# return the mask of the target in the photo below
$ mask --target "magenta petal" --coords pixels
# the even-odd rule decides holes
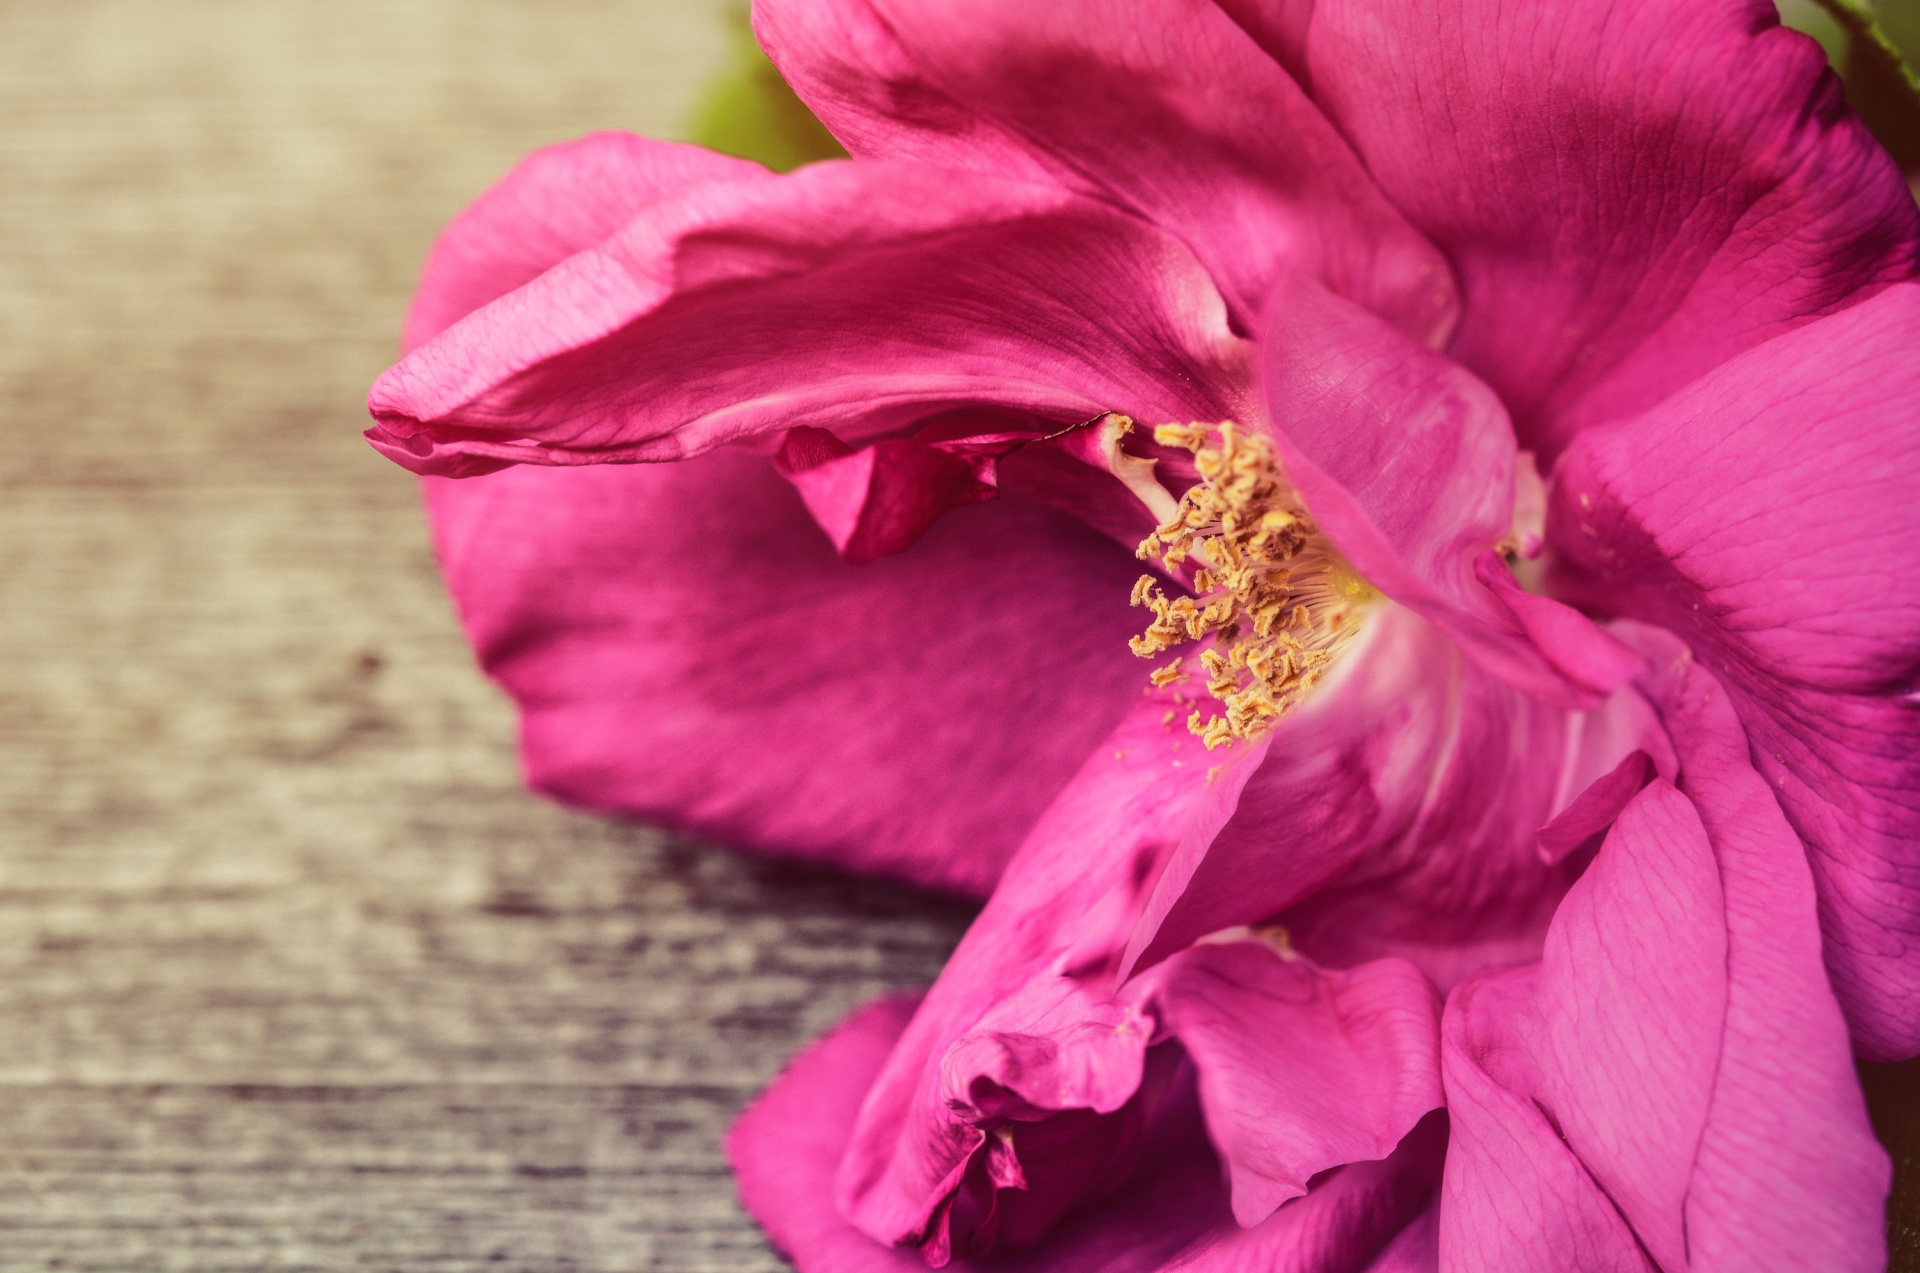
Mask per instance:
[[[1377,1268],[1369,1263],[1410,1224],[1417,1223],[1441,1172],[1446,1140],[1445,1116],[1436,1113],[1423,1121],[1385,1160],[1352,1163],[1320,1177],[1306,1195],[1285,1205],[1250,1230],[1218,1231],[1168,1268],[1168,1273],[1267,1273],[1273,1270],[1343,1272]]]
[[[1450,256],[1469,302],[1450,352],[1495,387],[1512,410],[1523,444],[1552,457],[1581,427],[1646,408],[1729,357],[1915,272],[1920,217],[1896,167],[1845,106],[1839,84],[1811,39],[1780,28],[1774,6],[1760,1],[1512,4],[1496,0],[1320,0],[1315,6],[1232,3],[1235,12],[1298,71],[1395,203]]]
[[[884,1241],[938,1242],[958,1185],[985,1143],[1002,1091],[1018,1097],[1035,1117],[1049,1110],[1112,1111],[1137,1085],[1151,1030],[1108,975],[1146,889],[1182,843],[1210,840],[1234,809],[1247,774],[1265,749],[1240,745],[1213,757],[1162,722],[1170,693],[1142,698],[1042,817],[923,1004],[864,1107],[838,1181],[841,1208],[861,1229]]]
[[[460,472],[503,463],[567,464],[675,459],[798,425],[827,429],[856,444],[959,405],[997,406],[1072,424],[1113,409],[1153,420],[1246,417],[1244,344],[1229,331],[1223,302],[1198,262],[1175,239],[1133,218],[1057,189],[897,162],[821,163],[784,177],[708,181],[646,207],[620,231],[462,319],[384,374],[370,393],[374,445],[420,473]]]
[[[1272,1269],[1357,1270],[1387,1243],[1390,1251],[1418,1251],[1423,1235],[1422,1208],[1439,1176],[1445,1141],[1444,1118],[1431,1116],[1383,1161],[1357,1163],[1323,1175],[1308,1192],[1249,1231],[1237,1228],[1228,1213],[1217,1162],[1207,1144],[1189,1094],[1175,1098],[1149,1131],[1137,1173],[1113,1198],[1070,1217],[1040,1244],[978,1263],[957,1257],[945,1266],[954,1273],[1250,1273]],[[745,1206],[804,1273],[906,1273],[926,1267],[911,1251],[878,1243],[857,1230],[829,1206],[818,1185],[831,1174],[855,1111],[912,1001],[883,1000],[855,1013],[832,1034],[796,1058],[770,1089],[744,1113],[727,1138]],[[1371,1273],[1417,1273],[1419,1265],[1367,1265]]]
[[[909,552],[856,569],[841,561],[768,460],[729,449],[681,464],[562,470],[522,467],[472,481],[427,483],[442,564],[482,664],[518,701],[527,776],[538,789],[572,803],[645,817],[728,841],[984,896],[1027,829],[1143,687],[1142,665],[1125,647],[1138,622],[1125,602],[1137,568],[1129,555],[1063,516],[1014,499],[954,512]]]
[[[1475,1273],[1495,1269],[1565,1269],[1588,1273],[1657,1273],[1640,1250],[1633,1233],[1526,1090],[1533,1084],[1524,1056],[1516,1057],[1499,1032],[1503,1020],[1529,1010],[1529,983],[1524,974],[1471,983],[1454,994],[1443,1018],[1442,1053],[1451,1128],[1443,1181],[1439,1239],[1441,1273]]]
[[[1720,1054],[1727,996],[1724,897],[1707,836],[1691,803],[1663,780],[1656,780],[1626,805],[1595,862],[1556,915],[1538,977],[1538,990],[1546,1009],[1527,1041],[1542,1072],[1538,1098],[1546,1101],[1564,1136],[1661,1266],[1680,1267],[1686,1260],[1684,1209],[1689,1175],[1705,1121]]]
[[[912,1273],[927,1267],[915,1252],[876,1241],[855,1228],[834,1208],[828,1187],[863,1100],[906,1022],[913,1001],[900,998],[878,1001],[854,1013],[826,1038],[802,1053],[737,1122],[726,1140],[744,1204],[779,1247],[792,1257],[802,1273]],[[1115,1197],[1070,1217],[1040,1245],[998,1256],[988,1265],[957,1258],[946,1266],[953,1273],[990,1269],[1000,1273],[1146,1273],[1189,1267],[1179,1255],[1234,1231],[1216,1161],[1202,1132],[1189,1081],[1147,1132],[1141,1168]],[[1374,1212],[1382,1212],[1422,1164],[1403,1154],[1394,1174],[1373,1188]],[[1318,1213],[1342,1220],[1368,1195],[1351,1184]]]
[[[1599,627],[1590,618],[1556,599],[1523,591],[1498,553],[1490,549],[1475,560],[1474,575],[1511,613],[1548,663],[1574,684],[1601,693],[1611,693],[1647,670],[1645,661]]]
[[[1635,750],[1623,759],[1615,768],[1593,782],[1567,807],[1539,830],[1538,839],[1542,860],[1550,864],[1562,861],[1590,838],[1608,829],[1621,812],[1657,774],[1655,763],[1646,751]]]
[[[1692,804],[1660,780],[1629,803],[1587,874],[1575,885],[1555,917],[1540,966],[1456,989],[1449,1003],[1446,1066],[1450,1101],[1458,1082],[1468,1099],[1454,1108],[1458,1166],[1450,1160],[1442,1240],[1444,1267],[1535,1267],[1560,1234],[1578,1233],[1624,1260],[1635,1236],[1660,1268],[1686,1267],[1685,1206],[1689,1177],[1710,1104],[1726,1012],[1726,938],[1721,886],[1712,850]],[[1535,1150],[1546,1162],[1508,1161],[1495,1171],[1481,1153],[1496,1135],[1489,1123],[1501,1124],[1499,1135],[1522,1144],[1550,1126],[1567,1148]],[[1632,1232],[1622,1244],[1620,1230],[1587,1214],[1617,1208]],[[1527,1217],[1528,1222],[1487,1234],[1494,1214]],[[1480,1090],[1487,1079],[1507,1090],[1500,1097]]]
[[[1181,237],[1204,263],[1244,320],[1256,314],[1279,269],[1303,269],[1424,341],[1439,343],[1450,330],[1458,306],[1447,264],[1381,195],[1339,135],[1290,76],[1212,5],[1169,5],[1152,0],[1026,2],[989,0],[962,5],[906,4],[888,0],[759,0],[755,28],[797,90],[856,156],[909,156],[945,168],[996,172],[1052,183],[1117,204]]]
[[[1637,640],[1663,663],[1645,682],[1676,738],[1683,790],[1657,779],[1632,800],[1555,917],[1539,966],[1478,977],[1453,992],[1443,1019],[1443,1065],[1453,1126],[1441,1230],[1442,1268],[1646,1268],[1642,1252],[1661,1267],[1869,1270],[1884,1267],[1882,1207],[1888,1166],[1866,1123],[1838,1009],[1822,978],[1810,878],[1795,839],[1745,758],[1744,741],[1723,694],[1672,639],[1650,631]]]
[[[1726,684],[1755,743],[1755,760],[1812,850],[1829,969],[1863,1055],[1891,1059],[1920,1052],[1920,721],[1911,697],[1920,680],[1920,501],[1920,452],[1912,442],[1920,399],[1920,287],[1904,285],[1738,357],[1640,418],[1584,433],[1557,470],[1548,524],[1557,587],[1594,610],[1657,622],[1686,638]]]
[[[1273,429],[1289,476],[1322,528],[1372,586],[1445,629],[1466,652],[1516,686],[1571,706],[1594,706],[1602,695],[1569,680],[1544,656],[1513,613],[1476,576],[1474,564],[1508,534],[1514,517],[1514,444],[1503,407],[1490,389],[1451,361],[1421,347],[1374,316],[1303,278],[1293,277],[1276,289],[1266,308],[1260,347],[1262,380]]]
[[[602,242],[643,210],[692,186],[719,181],[771,180],[774,175],[754,164],[695,147],[615,132],[603,132],[534,152],[461,213],[439,234],[425,266],[405,324],[404,348],[411,351],[479,307],[526,284],[567,257]]]
[[[1531,699],[1465,659],[1441,631],[1400,607],[1384,606],[1341,668],[1272,733],[1266,762],[1247,785],[1236,815],[1202,852],[1174,858],[1156,884],[1130,944],[1144,967],[1223,927],[1281,917],[1299,948],[1325,963],[1348,966],[1389,954],[1404,955],[1444,986],[1485,965],[1535,959],[1551,911],[1577,872],[1541,863],[1535,846],[1538,828],[1635,748],[1650,747],[1651,713],[1627,690],[1592,712],[1571,714]]]
[[[812,515],[847,561],[860,564],[906,549],[950,509],[995,498],[997,489],[982,467],[944,449],[910,438],[888,438],[853,452],[824,430],[802,428],[789,431],[778,456],[777,467],[795,486]],[[822,450],[831,443],[839,454],[815,454],[799,460],[795,453]],[[795,442],[811,434],[816,441]]]
[[[1365,1273],[1439,1273],[1439,1229],[1440,1199],[1437,1193],[1423,1210],[1397,1234],[1366,1267]]]
[[[1799,844],[1750,758],[1749,747],[1723,689],[1669,635],[1641,630],[1634,639],[1659,665],[1645,681],[1681,753],[1683,790],[1696,807],[1717,855],[1725,900],[1727,965],[1726,1020],[1711,1106],[1687,1194],[1686,1228],[1695,1268],[1878,1270],[1885,1260],[1884,1205],[1890,1167],[1868,1124],[1840,1010],[1821,968],[1822,941],[1815,911],[1814,882]]]
[[[1437,1060],[1438,1002],[1432,987],[1418,971],[1401,961],[1384,960],[1349,970],[1328,970],[1278,952],[1260,940],[1200,944],[1168,960],[1153,972],[1155,1008],[1165,1030],[1179,1040],[1198,1070],[1200,1095],[1210,1137],[1227,1165],[1235,1219],[1246,1229],[1257,1225],[1283,1203],[1306,1193],[1313,1176],[1344,1164],[1385,1159],[1427,1113],[1443,1105]]]

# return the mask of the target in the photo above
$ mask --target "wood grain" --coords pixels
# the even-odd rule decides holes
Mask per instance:
[[[517,787],[508,706],[475,672],[435,576],[410,481],[359,442],[364,387],[386,362],[417,265],[437,226],[527,149],[602,126],[671,135],[724,52],[719,0],[446,0],[293,2],[51,0],[0,5],[0,1033],[0,1266],[10,1269],[757,1270],[782,1267],[735,1204],[719,1133],[788,1054],[863,997],[931,979],[968,917],[962,907],[893,887],[760,862],[546,807]]]

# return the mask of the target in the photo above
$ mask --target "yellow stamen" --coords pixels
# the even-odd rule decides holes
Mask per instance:
[[[1377,596],[1320,534],[1284,475],[1271,439],[1224,421],[1220,426],[1164,424],[1153,429],[1156,442],[1190,451],[1201,480],[1180,499],[1178,510],[1140,544],[1137,555],[1173,571],[1190,558],[1199,566],[1192,577],[1196,597],[1167,596],[1153,576],[1143,576],[1134,587],[1132,601],[1154,613],[1152,624],[1129,644],[1135,654],[1149,658],[1186,641],[1212,639],[1213,645],[1199,654],[1209,693],[1226,708],[1222,716],[1193,711],[1186,726],[1212,750],[1235,740],[1262,736],[1314,686],[1358,628],[1352,619]],[[1179,678],[1180,659],[1151,674],[1155,687]]]

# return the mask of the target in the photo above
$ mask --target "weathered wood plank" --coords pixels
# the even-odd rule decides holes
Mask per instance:
[[[607,125],[667,134],[721,55],[720,0],[419,0],[415,3],[65,0],[0,7],[0,980],[0,1267],[82,1269],[770,1269],[780,1265],[735,1205],[718,1134],[786,1055],[864,996],[931,978],[966,918],[964,908],[881,885],[744,859],[547,807],[517,788],[508,708],[473,670],[433,571],[410,481],[359,443],[363,388],[386,361],[417,264],[438,224],[528,148]]]

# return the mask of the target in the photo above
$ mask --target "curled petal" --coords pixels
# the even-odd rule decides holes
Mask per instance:
[[[845,1222],[818,1185],[834,1170],[865,1092],[918,1003],[917,997],[904,995],[872,1002],[849,1016],[833,1032],[792,1059],[770,1090],[753,1103],[727,1133],[726,1148],[743,1202],[777,1246],[809,1273],[919,1273],[927,1267],[914,1253],[875,1242]]]
[[[1815,877],[1761,774],[1724,688],[1666,634],[1629,627],[1624,632],[1656,665],[1644,682],[1679,750],[1682,792],[1692,801],[1716,855],[1725,903],[1727,1008],[1713,1097],[1687,1199],[1687,1230],[1695,1261],[1703,1267],[1860,1270],[1880,1268],[1888,1164],[1868,1125],[1839,1007],[1821,965],[1823,942],[1815,911]]]
[[[1482,1014],[1496,1018],[1525,1010],[1527,987],[1498,983],[1474,985],[1459,1001],[1450,1000],[1443,1024],[1442,1054],[1452,1132],[1443,1179],[1439,1269],[1444,1273],[1497,1268],[1572,1268],[1587,1273],[1654,1273],[1627,1223],[1581,1166],[1545,1114],[1528,1100],[1529,1076],[1503,1067],[1506,1048],[1477,1018]]]
[[[1373,586],[1447,630],[1465,651],[1513,685],[1567,706],[1592,707],[1623,678],[1604,665],[1590,670],[1586,647],[1604,647],[1610,640],[1574,611],[1564,611],[1542,631],[1559,663],[1542,651],[1527,621],[1534,616],[1489,588],[1479,563],[1509,533],[1515,510],[1515,447],[1504,408],[1490,389],[1453,362],[1417,345],[1376,317],[1294,275],[1275,290],[1266,309],[1260,349],[1267,407],[1288,474],[1323,530]],[[1560,664],[1593,683],[1569,678]]]
[[[1326,970],[1256,939],[1200,944],[1164,962],[1146,979],[1163,1028],[1179,1041],[1196,1067],[1209,1136],[1226,1164],[1236,1221],[1244,1228],[1255,1227],[1283,1203],[1307,1193],[1312,1177],[1345,1164],[1385,1159],[1425,1115],[1443,1104],[1437,1059],[1438,1001],[1421,973],[1402,961],[1384,960],[1349,970]]]
[[[1244,345],[1229,331],[1221,297],[1186,247],[1147,224],[1058,189],[898,162],[825,163],[772,179],[760,175],[693,185],[645,208],[616,233],[455,323],[380,377],[370,394],[373,445],[416,472],[465,474],[514,463],[573,464],[677,459],[796,426],[826,429],[855,444],[960,406],[991,406],[1073,424],[1116,409],[1149,419],[1217,419],[1246,414]]]
[[[1449,1077],[1479,1060],[1502,1085],[1526,1084],[1517,1096],[1535,1101],[1580,1162],[1596,1198],[1611,1198],[1660,1267],[1686,1264],[1685,1198],[1695,1152],[1707,1118],[1726,1011],[1726,937],[1720,879],[1702,826],[1690,803],[1662,779],[1642,791],[1624,810],[1600,855],[1557,913],[1539,969],[1507,974],[1498,991],[1471,982],[1455,993],[1463,1024],[1450,1038]],[[1459,1196],[1475,1198],[1478,1173],[1470,1173]],[[1464,1112],[1457,1122],[1464,1139],[1477,1124]]]
[[[1240,1231],[1216,1228],[1182,1258],[1167,1266],[1168,1273],[1250,1273],[1256,1270],[1346,1270],[1363,1268],[1421,1215],[1440,1175],[1447,1132],[1444,1115],[1429,1115],[1386,1159],[1354,1163],[1321,1176],[1303,1196],[1282,1207],[1254,1228]]]
[[[480,307],[526,284],[566,258],[604,241],[644,210],[692,187],[713,182],[771,180],[774,176],[757,165],[696,147],[616,132],[598,132],[575,141],[544,148],[527,157],[458,216],[437,236],[406,318],[403,347],[410,352]]]
[[[1114,1195],[1070,1216],[1030,1248],[1001,1252],[985,1264],[958,1257],[945,1266],[956,1273],[1241,1273],[1252,1268],[1357,1269],[1378,1251],[1382,1260],[1417,1253],[1425,1232],[1419,1217],[1438,1177],[1445,1143],[1445,1118],[1432,1115],[1381,1161],[1356,1163],[1322,1175],[1306,1193],[1249,1230],[1234,1225],[1217,1161],[1203,1132],[1190,1066],[1182,1071],[1143,1134],[1136,1171]],[[918,1253],[872,1240],[843,1217],[824,1195],[819,1182],[831,1176],[865,1096],[916,1005],[910,996],[870,1003],[792,1061],[773,1086],[744,1113],[726,1137],[744,1205],[804,1273],[914,1273],[927,1267]],[[1418,1266],[1390,1263],[1369,1267],[1373,1273],[1414,1273]]]
[[[950,509],[994,499],[997,493],[996,459],[1039,432],[992,432],[961,437],[957,445],[927,437],[939,427],[919,429],[912,437],[885,438],[855,452],[827,431],[803,426],[787,431],[775,465],[794,485],[813,516],[845,559],[858,565],[907,548]],[[948,423],[990,431],[1006,423],[998,419],[963,419]],[[951,413],[965,418],[986,413]]]
[[[1182,845],[1210,841],[1238,803],[1241,788],[1265,749],[1254,743],[1212,759],[1191,739],[1164,726],[1164,691],[1138,703],[1039,821],[898,1045],[864,1106],[838,1177],[838,1204],[857,1226],[880,1241],[942,1244],[954,1197],[975,1156],[985,1151],[987,1125],[1006,1111],[973,1100],[974,1084],[985,1079],[987,1095],[1008,1091],[1036,1112],[1081,1109],[1103,1114],[1132,1096],[1151,1035],[1117,991],[1111,969],[1145,892]]]

